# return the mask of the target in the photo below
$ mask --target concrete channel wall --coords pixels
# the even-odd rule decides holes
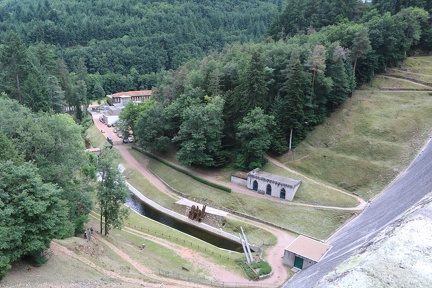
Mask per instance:
[[[240,238],[231,234],[211,226],[203,223],[192,220],[185,216],[177,213],[166,208],[160,205],[148,198],[143,195],[135,188],[130,184],[127,181],[126,184],[130,192],[132,193],[142,201],[148,205],[161,212],[180,221],[196,227],[200,229],[206,230],[207,232],[218,235],[218,236],[226,238],[237,243],[241,246]]]

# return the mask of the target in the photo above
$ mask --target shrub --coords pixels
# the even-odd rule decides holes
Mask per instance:
[[[260,261],[260,266],[259,275],[266,275],[271,273],[272,269],[270,265],[265,261]]]
[[[252,280],[258,280],[258,274],[256,274],[254,270],[243,260],[245,259],[236,259],[235,262],[242,267],[246,275]]]

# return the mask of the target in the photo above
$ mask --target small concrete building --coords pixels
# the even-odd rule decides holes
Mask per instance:
[[[247,188],[258,192],[259,193],[269,195],[275,197],[292,201],[302,181],[298,180],[291,179],[261,171],[258,167],[247,174]]]
[[[330,250],[332,246],[329,245],[302,235],[300,235],[289,245],[285,248],[284,252],[283,261],[284,264],[298,269],[303,269],[307,268],[320,261],[326,254]]]

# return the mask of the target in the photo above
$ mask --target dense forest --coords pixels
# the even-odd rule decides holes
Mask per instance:
[[[189,1],[183,0],[177,1],[129,0],[131,1],[108,0],[76,1],[72,0],[60,1],[49,0],[41,1],[25,0],[21,1],[4,1],[0,5],[0,39],[5,41],[11,31],[15,31],[26,46],[35,45],[41,42],[53,45],[57,54],[72,72],[79,70],[81,60],[93,78],[87,87],[89,98],[94,99],[91,93],[95,85],[100,84],[107,94],[120,91],[150,89],[156,84],[156,73],[164,70],[175,69],[188,60],[195,58],[202,58],[208,51],[221,50],[227,43],[257,41],[266,34],[268,25],[275,14],[282,9],[282,0],[261,0],[243,1],[233,0],[219,1],[215,0]]]
[[[0,280],[13,263],[21,259],[30,259],[39,264],[45,261],[44,252],[52,238],[68,237],[83,231],[86,216],[93,207],[91,195],[96,190],[97,200],[105,218],[105,232],[119,223],[123,210],[102,208],[117,206],[125,195],[111,152],[105,152],[98,162],[93,155],[84,153],[82,133],[90,124],[85,109],[90,99],[101,99],[108,94],[121,91],[153,88],[154,100],[138,105],[129,104],[120,118],[132,128],[140,144],[147,149],[163,151],[173,144],[177,149],[177,158],[182,164],[211,167],[230,165],[243,169],[261,167],[265,162],[264,153],[281,154],[292,148],[345,101],[358,86],[414,53],[427,53],[432,49],[431,0],[364,1],[348,0],[296,0],[154,1],[93,0],[89,1],[52,0],[36,1],[0,1],[0,240]],[[103,181],[96,185],[95,178],[97,172],[102,173]],[[65,114],[65,107],[73,108],[71,115]]]

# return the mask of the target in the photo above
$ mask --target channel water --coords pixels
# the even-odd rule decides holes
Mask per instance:
[[[215,246],[225,249],[238,252],[242,252],[243,250],[241,244],[226,238],[209,232],[203,229],[188,224],[161,212],[147,204],[131,193],[126,200],[126,205],[140,214],[161,223],[209,243]]]

